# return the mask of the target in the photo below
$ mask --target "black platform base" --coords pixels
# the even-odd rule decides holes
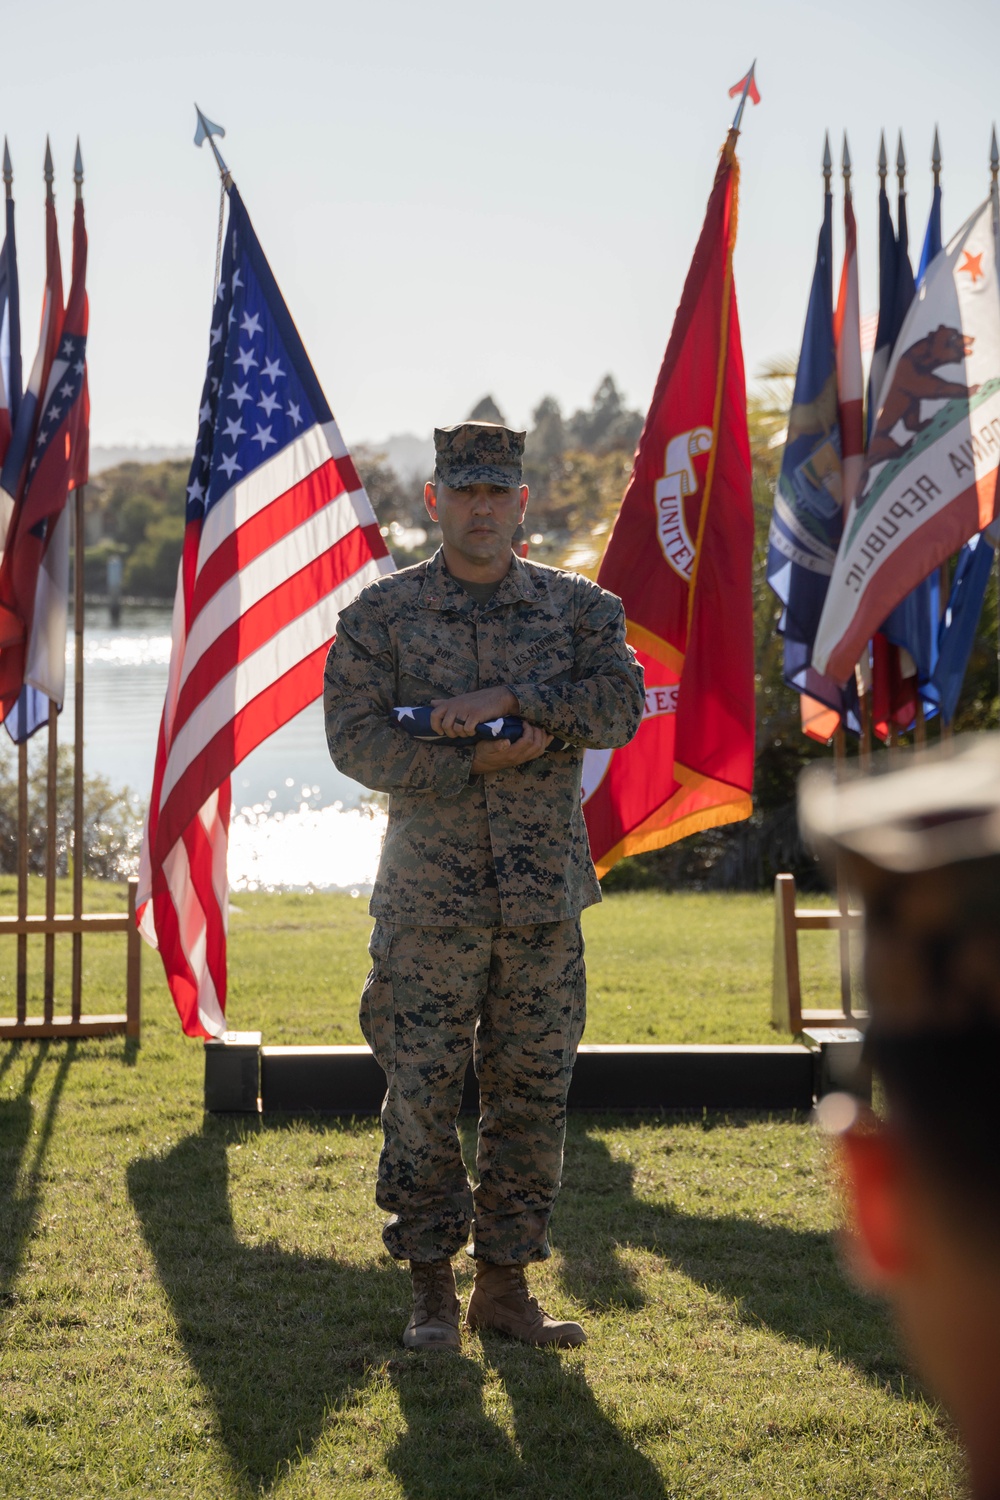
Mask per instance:
[[[621,1111],[691,1109],[809,1110],[818,1095],[846,1083],[830,1066],[829,1047],[854,1045],[845,1040],[811,1045],[735,1046],[581,1046],[569,1095],[569,1109]],[[247,1033],[206,1045],[205,1108],[214,1112],[252,1112],[351,1116],[378,1114],[385,1090],[385,1076],[367,1046],[261,1047],[257,1034]],[[471,1065],[466,1076],[462,1112],[478,1112],[478,1085]],[[259,1073],[251,1055],[259,1056]]]

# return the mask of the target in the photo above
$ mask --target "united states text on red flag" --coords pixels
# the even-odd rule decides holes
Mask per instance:
[[[244,756],[321,694],[324,661],[341,610],[369,581],[393,568],[370,505],[235,186],[230,185],[228,222],[199,421],[199,435],[187,490],[186,530],[174,609],[172,654],[140,871],[140,931],[159,949],[172,995],[188,1035],[220,1035],[225,1031],[228,822],[231,772]]]
[[[646,712],[635,739],[621,750],[586,752],[584,771],[584,808],[595,866],[601,876],[624,856],[660,847],[696,831],[750,816],[754,752],[754,692],[752,598],[753,513],[744,370],[732,269],[736,227],[738,168],[732,135],[723,153],[622,506],[600,567],[598,582],[623,598],[630,642],[646,671]]]

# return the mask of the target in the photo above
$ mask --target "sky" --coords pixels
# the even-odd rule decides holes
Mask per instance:
[[[1000,6],[986,0],[843,0],[835,6],[791,0],[679,5],[675,0],[509,0],[488,6],[445,0],[240,0],[171,0],[171,5],[54,0],[5,9],[1,123],[13,157],[26,369],[34,353],[42,288],[45,136],[51,136],[68,287],[74,145],[81,136],[90,255],[92,443],[193,445],[210,322],[219,196],[218,174],[208,148],[193,149],[194,100],[228,131],[221,147],[349,446],[459,420],[489,391],[512,423],[525,425],[546,393],[574,411],[611,371],[631,406],[648,405],[734,106],[726,94],[756,56],[761,105],[747,108],[739,151],[742,173],[736,282],[748,374],[798,350],[822,209],[822,137],[828,128],[838,169],[844,129],[850,141],[859,232],[862,314],[877,311],[876,162],[881,127],[894,164],[898,128],[906,141],[911,241],[918,256],[931,195],[930,154],[935,123],[942,139],[946,239],[988,194],[990,128],[999,111]]]

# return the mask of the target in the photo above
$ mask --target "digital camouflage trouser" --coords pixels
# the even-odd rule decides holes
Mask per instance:
[[[376,1196],[377,1204],[392,1215],[382,1232],[385,1245],[394,1258],[427,1261],[451,1256],[465,1244],[473,1228],[473,1254],[496,1264],[522,1264],[548,1257],[547,1226],[560,1183],[568,1087],[585,1019],[585,976],[581,925],[577,920],[512,927],[431,928],[376,921],[370,944],[372,966],[361,999],[360,1027],[389,1080],[381,1115],[384,1133]],[[471,1188],[463,1161],[456,1123],[469,1056],[473,1056],[481,1093],[476,1189]]]

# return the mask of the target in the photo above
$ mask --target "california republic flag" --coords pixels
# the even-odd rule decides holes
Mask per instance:
[[[988,199],[935,259],[900,331],[882,388],[885,394],[869,444],[859,490],[848,515],[815,640],[812,665],[841,683],[849,677],[865,645],[896,605],[937,566],[995,518],[1000,457],[1000,303],[994,202]]]

